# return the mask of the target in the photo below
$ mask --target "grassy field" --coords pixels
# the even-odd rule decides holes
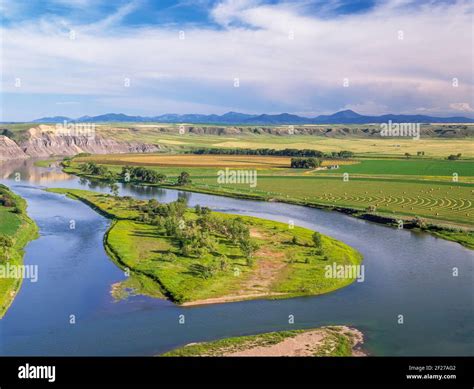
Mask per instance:
[[[83,162],[94,161],[104,164],[117,175],[125,164],[138,163],[165,174],[170,177],[174,177],[184,170],[190,173],[193,182],[182,189],[210,193],[222,194],[231,196],[240,195],[252,198],[335,207],[347,207],[359,210],[365,210],[369,207],[375,207],[375,213],[392,217],[412,218],[418,216],[432,222],[469,227],[473,226],[474,162],[469,161],[380,159],[358,159],[333,170],[292,169],[279,167],[284,158],[278,157],[229,156],[215,155],[199,156],[186,154],[165,156],[155,155],[123,155],[93,156],[75,159],[68,172],[79,173],[77,167]],[[244,183],[217,183],[218,171],[226,167],[237,169],[255,169],[257,173],[257,185],[253,188]],[[205,166],[195,167],[198,159],[202,159]],[[453,183],[453,173],[457,173],[458,181]],[[348,180],[344,181],[344,173],[348,173]],[[232,161],[237,161],[240,165],[232,165]]]
[[[374,206],[377,213],[391,216],[422,217],[428,219],[469,226],[474,224],[473,213],[472,191],[474,186],[468,185],[441,183],[416,183],[408,181],[400,181],[375,179],[353,178],[346,182],[339,177],[325,178],[259,176],[256,189],[244,184],[215,184],[215,178],[195,178],[192,185],[195,188],[209,189],[211,191],[231,193],[245,193],[279,201],[322,205],[338,207],[348,207],[360,210],[365,210],[370,206]]]
[[[138,141],[160,145],[166,150],[173,150],[188,149],[192,147],[231,148],[249,148],[253,149],[260,148],[283,149],[287,148],[306,149],[314,149],[326,152],[349,150],[360,156],[376,157],[380,156],[403,157],[406,152],[415,155],[422,150],[427,158],[440,157],[444,158],[451,154],[461,153],[466,158],[474,158],[474,147],[468,145],[472,143],[472,138],[467,139],[422,137],[418,140],[403,138],[392,138],[388,139],[369,137],[365,138],[345,137],[333,137],[302,135],[288,135],[284,136],[278,135],[222,135],[178,134],[179,125],[175,125],[176,133],[160,131],[160,127],[169,127],[173,125],[152,125],[144,126],[136,125],[132,131],[129,124],[123,124],[123,127],[115,126],[98,126],[99,132],[106,136],[127,141]],[[331,125],[325,127],[334,128],[338,126]]]
[[[91,160],[101,164],[140,166],[175,167],[214,167],[218,166],[239,167],[280,168],[289,167],[291,158],[287,157],[246,156],[240,155],[205,155],[179,154],[175,155],[145,154],[116,154],[112,155],[107,155],[76,158],[77,162],[86,162]]]
[[[168,168],[173,167],[217,168],[220,167],[253,168],[260,169],[277,169],[290,168],[291,157],[267,156],[241,155],[205,155],[183,154],[113,154],[111,155],[99,155],[80,157],[75,158],[75,162],[82,163],[92,161],[99,164],[110,165],[151,166]],[[322,166],[326,166],[335,164],[346,165],[357,164],[358,162],[350,160],[336,159],[322,162]]]
[[[353,356],[353,345],[357,344],[356,331],[345,327],[338,327],[334,326],[307,330],[296,330],[273,332],[256,335],[227,338],[215,341],[187,345],[168,352],[162,355],[166,357],[181,357],[204,356],[208,357],[231,356],[271,356],[275,355],[282,356]]]
[[[139,221],[140,212],[136,210],[139,205],[146,205],[145,201],[115,197],[88,191],[65,189],[49,189],[53,192],[64,194],[82,201],[114,220],[105,240],[106,248],[111,256],[121,267],[131,269],[132,273],[147,277],[155,282],[155,292],[160,293],[177,303],[190,305],[233,301],[257,298],[284,298],[303,295],[313,295],[330,292],[354,282],[354,278],[325,278],[325,267],[334,263],[342,265],[356,265],[361,263],[361,255],[350,247],[327,236],[322,236],[322,251],[316,252],[311,240],[312,231],[298,227],[291,228],[285,224],[256,218],[212,213],[223,220],[239,218],[249,227],[251,237],[258,245],[254,264],[249,264],[238,245],[224,236],[214,235],[218,242],[215,250],[196,257],[182,255],[173,236],[168,236],[162,227]],[[225,255],[230,261],[228,269],[221,271],[208,278],[203,278],[195,271],[196,265],[208,265]],[[183,217],[186,225],[197,218],[194,210],[188,209]],[[150,290],[137,292],[149,294]],[[174,254],[170,260],[170,253]]]
[[[0,185],[0,197],[5,195],[14,200],[14,205],[10,207],[0,206],[0,234],[9,237],[13,240],[13,246],[9,251],[9,264],[17,266],[23,264],[23,249],[29,241],[36,238],[38,229],[35,223],[26,215],[26,202],[18,196],[12,193],[7,187]],[[2,318],[13,301],[22,283],[22,278],[0,278],[0,318]],[[6,260],[3,256],[0,259],[0,266],[5,266]]]

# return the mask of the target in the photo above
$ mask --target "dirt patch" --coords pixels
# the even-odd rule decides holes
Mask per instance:
[[[282,293],[271,292],[271,285],[277,278],[281,272],[287,265],[285,261],[284,253],[271,251],[270,249],[263,247],[256,252],[257,261],[255,268],[247,279],[243,283],[240,290],[236,294],[213,298],[199,300],[183,303],[182,306],[191,306],[213,304],[232,302],[258,298],[269,298],[267,297],[286,295]]]
[[[255,269],[243,285],[243,290],[250,290],[256,292],[269,292],[271,284],[274,282],[283,269],[283,268],[287,266],[284,253],[277,251],[273,251],[265,247],[260,249],[256,253],[256,257],[259,258]]]
[[[250,345],[247,349],[234,352],[225,353],[224,356],[273,356],[277,357],[302,356],[313,356],[317,354],[319,350],[325,346],[329,337],[332,335],[328,327],[304,332],[293,337],[286,338],[277,344],[254,347]],[[332,328],[343,334],[347,335],[352,343],[352,356],[361,356],[366,355],[360,350],[353,349],[363,342],[363,336],[361,332],[355,329],[344,326],[332,327]]]
[[[259,230],[255,228],[250,228],[250,237],[259,239],[263,239],[266,238],[266,235],[264,234]]]
[[[225,356],[303,356],[312,356],[325,339],[326,334],[324,330],[313,330],[315,331],[310,331],[285,339],[281,342],[270,346],[259,346],[240,351],[225,354]]]
[[[194,306],[214,304],[226,303],[246,300],[249,299],[266,298],[270,297],[275,296],[285,295],[285,293],[257,293],[255,294],[247,294],[231,295],[222,297],[214,298],[199,300],[188,302],[181,304],[181,306]]]

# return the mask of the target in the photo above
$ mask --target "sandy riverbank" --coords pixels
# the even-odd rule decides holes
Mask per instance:
[[[362,332],[357,329],[346,326],[332,326],[306,330],[286,331],[267,333],[258,335],[229,338],[207,343],[193,343],[164,354],[164,356],[212,356],[241,357],[245,356],[254,357],[299,357],[322,356],[366,356],[365,352],[360,349],[364,339]]]

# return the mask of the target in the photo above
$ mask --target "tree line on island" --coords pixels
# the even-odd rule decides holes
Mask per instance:
[[[93,176],[98,176],[107,181],[115,182],[117,179],[124,182],[139,182],[151,184],[161,184],[166,182],[167,178],[165,174],[155,171],[155,170],[142,167],[124,166],[118,175],[114,173],[102,165],[97,164],[93,162],[86,162],[86,163],[79,165],[79,169],[82,173]],[[190,173],[186,172],[181,172],[180,174],[174,182],[169,184],[180,186],[187,185],[191,183]]]

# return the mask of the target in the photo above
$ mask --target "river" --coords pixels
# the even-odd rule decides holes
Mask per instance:
[[[179,196],[187,196],[190,205],[200,204],[221,212],[256,216],[284,222],[293,220],[295,224],[322,232],[355,247],[364,255],[365,280],[326,295],[278,300],[260,300],[183,308],[168,301],[142,296],[134,296],[115,302],[110,293],[111,285],[125,279],[123,272],[113,264],[104,251],[102,238],[110,222],[80,202],[43,191],[47,187],[81,188],[109,192],[108,189],[65,174],[58,169],[35,167],[31,160],[0,164],[0,181],[27,200],[29,214],[40,227],[40,237],[26,246],[25,264],[38,266],[38,279],[36,283],[25,280],[14,302],[0,323],[0,355],[155,355],[187,343],[280,330],[318,327],[323,325],[344,324],[359,328],[365,335],[364,349],[371,355],[447,355],[474,355],[474,253],[456,243],[443,240],[427,234],[395,229],[361,220],[334,212],[278,203],[260,202],[163,189],[121,185],[120,194],[143,198],[155,198],[160,201],[173,201]],[[294,315],[295,324],[288,324],[288,315]],[[76,229],[70,230],[70,220],[75,220]],[[398,315],[403,315],[404,323],[398,324]],[[184,315],[184,324],[180,324],[179,315]],[[453,268],[458,268],[458,276],[453,276]],[[71,314],[76,322],[71,324]]]

